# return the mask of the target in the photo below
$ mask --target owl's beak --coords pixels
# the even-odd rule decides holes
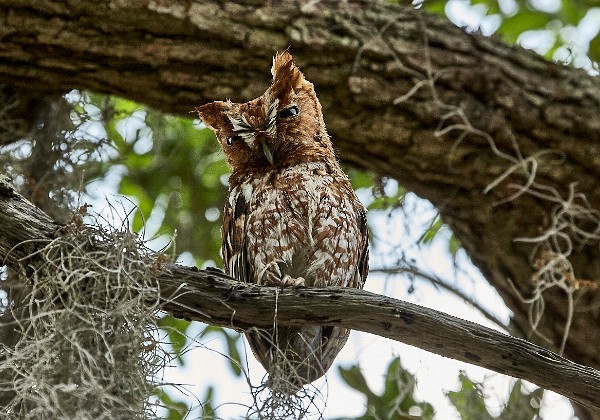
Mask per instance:
[[[260,140],[261,143],[263,151],[268,161],[271,165],[274,165],[274,161],[273,156],[271,151],[267,145],[265,140]]]

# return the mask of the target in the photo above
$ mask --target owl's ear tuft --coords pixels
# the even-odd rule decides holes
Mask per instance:
[[[209,103],[196,108],[195,110],[206,126],[207,126],[213,129],[222,129],[231,123],[226,113],[230,108],[230,103],[219,101]]]
[[[273,76],[272,90],[277,98],[283,94],[288,93],[292,90],[296,92],[301,89],[304,85],[308,83],[305,79],[303,74],[294,63],[292,55],[289,52],[285,51],[282,53],[278,53],[274,58],[271,72]]]

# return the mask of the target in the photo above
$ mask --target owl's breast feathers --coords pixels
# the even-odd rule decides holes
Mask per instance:
[[[362,288],[368,272],[368,239],[365,210],[358,200],[346,176],[337,166],[321,162],[308,162],[288,168],[266,172],[261,176],[242,178],[239,183],[230,186],[230,192],[225,209],[223,229],[223,255],[226,272],[241,281],[267,285],[280,285],[283,278],[303,279],[306,286],[338,286]]]
[[[231,185],[225,211],[223,229],[223,256],[226,273],[241,281],[272,286],[304,285],[321,287],[336,286],[362,288],[368,273],[368,238],[365,209],[358,200],[346,176],[335,162],[308,162],[281,169],[274,169],[240,178]],[[269,373],[270,387],[285,393],[295,393],[300,387],[321,377],[330,367],[347,340],[350,331],[344,328],[329,326],[280,327],[275,329],[246,332],[246,336],[253,353]]]

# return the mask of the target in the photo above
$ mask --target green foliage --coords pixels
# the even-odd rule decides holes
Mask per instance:
[[[371,389],[358,366],[352,366],[348,368],[339,368],[343,380],[352,388],[366,397],[367,403],[366,412],[355,420],[388,419],[400,420],[409,419],[432,419],[435,413],[432,405],[426,402],[417,402],[413,397],[416,384],[416,380],[413,375],[402,367],[399,358],[395,358],[388,367],[385,377],[384,391],[380,395]],[[461,390],[447,392],[447,396],[452,404],[457,410],[463,420],[533,420],[539,418],[540,402],[544,391],[539,388],[530,393],[524,392],[522,388],[522,383],[519,379],[514,383],[502,412],[497,416],[492,416],[487,409],[482,384],[473,381],[461,372],[459,378]]]
[[[543,392],[543,390],[539,388],[530,393],[522,392],[522,380],[517,380],[514,384],[510,392],[509,398],[502,412],[498,416],[494,417],[489,413],[485,405],[485,401],[482,384],[476,383],[471,380],[462,372],[459,377],[461,388],[459,391],[451,391],[446,394],[460,414],[463,420],[485,420],[489,419],[506,420],[530,420],[539,418],[540,404]]]
[[[508,401],[502,413],[496,418],[502,420],[529,420],[539,418],[540,404],[543,396],[544,390],[539,388],[530,393],[527,393],[522,390],[522,380],[517,380],[511,389]]]
[[[594,0],[590,1],[580,0],[562,0],[559,10],[553,16],[565,24],[574,25],[572,26],[578,25],[583,18],[592,7],[598,7],[600,4]]]
[[[119,193],[125,195],[136,204],[136,208],[129,217],[132,229],[147,236],[167,235],[175,238],[176,249],[172,253],[177,255],[185,251],[191,252],[198,266],[211,259],[220,264],[220,212],[224,205],[227,188],[224,182],[229,171],[219,146],[211,130],[200,128],[193,120],[165,115],[125,99],[100,95],[84,95],[81,103],[76,104],[75,111],[84,116],[86,106],[95,105],[100,109],[109,144],[116,153],[112,153],[109,160],[104,162],[104,173],[115,166],[124,169],[119,184]],[[174,355],[179,364],[183,365],[183,354],[189,342],[187,332],[191,322],[165,316],[158,320],[158,326],[166,333]],[[200,336],[210,333],[220,335],[226,342],[232,371],[237,376],[241,375],[240,356],[237,346],[241,335],[215,327],[207,327]],[[157,390],[156,395],[167,410],[167,419],[183,419],[189,410],[185,402],[172,400],[168,393],[163,390]],[[215,390],[210,386],[202,406],[203,418],[214,418],[215,412],[211,402]],[[152,226],[147,225],[148,218],[153,221]]]
[[[385,192],[385,185],[389,180],[386,178],[382,178],[370,172],[361,171],[350,167],[345,167],[344,170],[347,174],[354,189],[369,189],[372,195],[372,201],[366,205],[368,210],[388,210],[400,207],[407,192],[402,186],[398,186],[390,195]]]
[[[505,18],[499,26],[498,31],[508,43],[516,43],[520,35],[524,32],[531,30],[536,30],[545,29],[546,26],[552,18],[550,14],[535,10],[526,10],[509,17]]]
[[[418,239],[417,243],[426,245],[430,245],[433,243],[434,239],[439,237],[439,232],[445,228],[451,231],[447,225],[443,223],[442,219],[438,213],[431,221],[429,226]],[[453,257],[456,257],[457,252],[463,247],[459,239],[452,233],[451,233],[448,240],[448,245],[447,245],[449,254]]]
[[[202,414],[201,419],[212,419],[216,418],[215,408],[214,408],[212,400],[213,399],[214,389],[211,385],[207,391],[203,399],[204,401],[202,404]]]
[[[597,62],[595,63],[600,63],[600,32],[591,40],[589,48],[589,53],[588,53],[591,60]]]
[[[377,193],[374,197],[374,199],[367,207],[368,210],[386,210],[396,208],[401,206],[403,199],[407,192],[403,187],[399,186],[396,192],[392,194],[388,195],[383,193]]]
[[[362,171],[349,167],[344,167],[344,171],[348,176],[352,185],[355,190],[363,188],[368,189],[373,189],[375,184],[374,177],[372,173]]]
[[[166,332],[174,354],[176,359],[180,365],[184,364],[182,357],[182,353],[188,341],[186,333],[191,323],[186,320],[175,318],[170,315],[166,315],[158,320],[157,326]]]
[[[450,237],[448,247],[449,252],[451,256],[455,257],[457,253],[462,247],[462,245],[459,239],[453,234]]]
[[[426,402],[417,402],[413,397],[416,381],[413,375],[402,367],[400,359],[396,358],[390,364],[386,373],[383,393],[379,394],[370,389],[359,367],[353,366],[347,369],[340,367],[339,371],[344,381],[350,386],[366,397],[367,401],[367,410],[365,414],[355,419],[388,419],[393,420],[416,419],[432,419],[434,414],[433,406]]]
[[[181,401],[177,401],[173,400],[167,392],[163,389],[157,388],[154,393],[160,401],[162,406],[167,412],[164,418],[167,420],[182,420],[186,415],[189,411],[189,407],[185,402]]]
[[[549,30],[549,34],[554,37],[554,45],[545,53],[546,59],[552,59],[554,52],[560,47],[569,47],[568,43],[563,39],[561,30],[568,27],[577,27],[590,10],[600,5],[596,0],[562,0],[555,10],[547,9],[548,5],[541,2],[526,0],[503,1],[499,0],[470,0],[470,4],[477,7],[487,16],[493,16],[499,18],[500,23],[496,31],[507,43],[516,43],[520,36],[528,31]],[[421,6],[426,10],[432,13],[446,15],[448,0],[397,0],[392,2],[405,5],[412,4],[417,7]],[[588,55],[592,61],[600,62],[600,33],[591,42]]]
[[[462,372],[459,377],[461,388],[459,391],[451,391],[446,394],[461,416],[463,420],[473,419],[484,420],[493,419],[486,408],[481,384],[476,383],[471,380]]]
[[[489,15],[497,14],[501,12],[499,5],[497,0],[472,0],[470,4],[477,5],[481,5],[485,7],[486,9],[486,14]]]
[[[440,230],[444,225],[438,213],[431,222],[429,227],[425,231],[417,241],[420,244],[424,244],[428,245],[432,243],[435,237],[436,237]]]
[[[223,328],[212,326],[207,326],[202,332],[199,337],[203,337],[207,335],[212,334],[219,336],[225,341],[227,348],[227,357],[233,374],[238,377],[242,375],[241,362],[241,357],[238,348],[238,346],[241,336],[240,334]]]
[[[424,1],[425,6],[426,10],[432,13],[440,14],[444,14],[445,12],[445,8],[447,1],[448,0],[431,0],[429,1]]]
[[[99,106],[104,107],[106,133],[118,154],[106,165],[120,165],[126,169],[119,186],[119,193],[129,197],[138,205],[131,222],[133,231],[142,232],[149,216],[157,225],[151,227],[154,234],[176,235],[177,252],[190,251],[196,258],[199,265],[208,260],[220,261],[220,230],[219,213],[223,207],[227,188],[222,181],[228,174],[227,165],[211,130],[199,128],[193,120],[164,115],[124,99],[96,95],[91,98]]]

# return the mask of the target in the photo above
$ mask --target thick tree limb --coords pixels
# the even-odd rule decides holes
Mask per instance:
[[[560,393],[585,406],[600,410],[600,372],[567,360],[548,350],[523,340],[511,337],[482,326],[450,316],[434,310],[364,291],[340,288],[308,288],[280,290],[276,288],[254,286],[238,282],[216,270],[198,270],[169,264],[161,266],[157,263],[157,284],[164,309],[177,317],[243,330],[272,327],[275,318],[280,325],[295,325],[314,324],[342,326],[375,334],[412,345],[440,355],[484,367],[500,373],[528,380],[544,388]],[[0,179],[0,259],[9,266],[35,268],[35,257],[29,256],[49,239],[61,234],[57,223],[15,191],[6,179]]]
[[[511,280],[523,296],[529,296],[533,287],[532,244],[514,242],[515,238],[536,236],[548,228],[553,210],[558,204],[529,194],[497,206],[528,180],[526,172],[535,169],[535,180],[566,198],[572,181],[593,209],[600,209],[600,123],[600,81],[579,70],[548,63],[531,52],[506,46],[497,40],[465,32],[441,18],[410,9],[387,5],[345,2],[341,9],[333,2],[316,2],[318,8],[298,7],[290,3],[269,7],[254,1],[132,1],[58,3],[35,0],[1,0],[0,5],[0,82],[40,95],[60,94],[71,88],[83,88],[124,96],[173,113],[186,114],[196,105],[217,99],[245,100],[260,94],[268,84],[270,57],[289,46],[322,100],[326,123],[343,160],[396,179],[437,206],[485,277],[500,292],[521,330],[529,331],[529,304],[518,297],[507,279]],[[576,313],[564,354],[589,366],[600,367],[600,312]],[[537,330],[558,346],[564,333],[568,304],[562,289],[545,292],[545,313]],[[590,241],[584,246],[574,248],[569,260],[578,279],[600,279],[600,252],[597,242]],[[580,307],[596,308],[600,295],[589,291],[577,300]],[[513,166],[514,170],[486,195],[486,187]],[[505,157],[537,157],[516,165]]]
[[[427,308],[361,290],[337,288],[315,288],[279,290],[240,283],[209,271],[193,272],[181,267],[173,266],[158,278],[163,292],[173,297],[165,302],[165,309],[176,316],[197,320],[211,324],[241,329],[272,327],[274,318],[281,325],[296,325],[316,324],[341,326],[374,334],[418,347],[436,354],[479,366],[504,374],[526,380],[559,393],[585,406],[600,410],[600,371],[572,362],[546,349],[524,340],[505,335],[494,330]]]

